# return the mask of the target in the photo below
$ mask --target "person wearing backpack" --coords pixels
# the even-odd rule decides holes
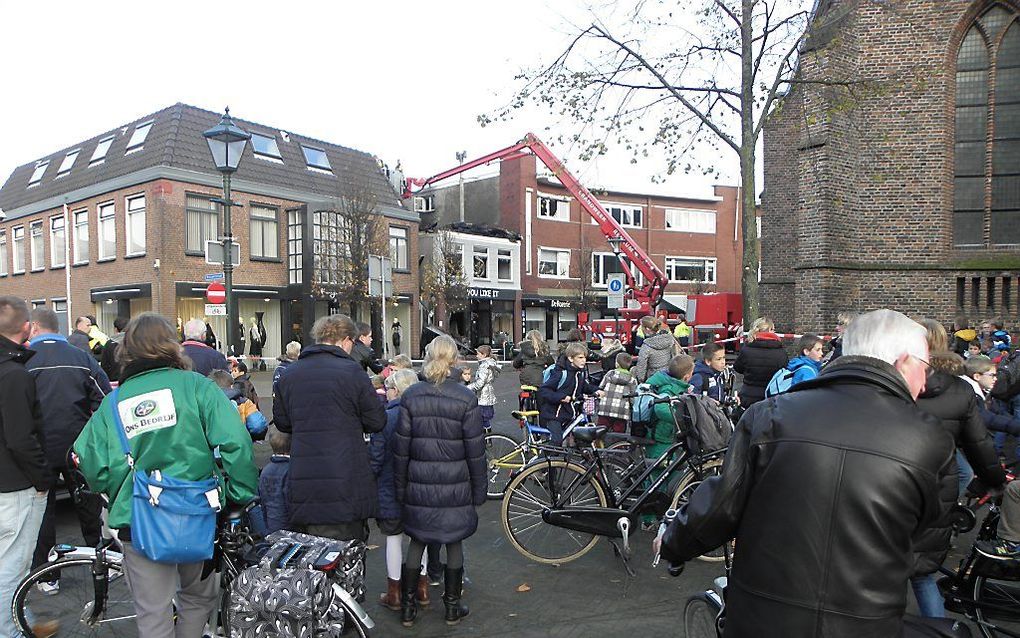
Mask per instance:
[[[784,368],[788,360],[783,344],[774,332],[774,324],[771,319],[762,317],[755,320],[751,326],[748,342],[742,345],[733,367],[735,372],[742,375],[741,385],[738,395],[742,407],[748,409],[755,403],[765,398],[765,390],[777,370]]]
[[[808,333],[803,335],[798,342],[798,348],[800,355],[790,360],[785,367],[777,371],[773,376],[766,389],[766,396],[771,397],[786,391],[798,383],[818,377],[821,367],[821,361],[823,357],[823,340],[817,335]]]
[[[543,373],[544,380],[539,390],[540,425],[551,431],[551,442],[555,445],[562,445],[563,426],[577,416],[575,405],[584,395],[592,395],[603,396],[605,393],[589,381],[587,373],[587,347],[581,343],[568,343],[555,365],[548,367]]]
[[[688,392],[694,369],[694,359],[688,355],[678,355],[671,360],[666,369],[656,372],[646,383],[656,395],[678,397]],[[658,459],[675,441],[678,433],[672,406],[668,403],[659,403],[654,406],[654,416],[648,438],[654,439],[655,444],[645,448],[646,459]],[[654,512],[642,515],[642,529],[646,531],[657,528],[658,522]],[[652,480],[658,477],[661,470],[651,476]]]
[[[153,522],[158,518],[145,500],[133,498],[133,488],[140,479],[135,473],[160,473],[163,480],[200,484],[212,482],[220,475],[213,449],[218,447],[223,471],[230,479],[219,487],[226,504],[246,505],[256,497],[259,471],[254,463],[251,440],[238,417],[237,410],[212,381],[190,371],[190,361],[183,354],[174,327],[160,314],[145,312],[130,320],[119,348],[124,366],[119,389],[105,398],[73,445],[91,491],[109,497],[108,526],[118,530],[123,547],[124,567],[134,601],[138,634],[147,638],[171,638],[175,636],[200,636],[218,598],[216,575],[203,576],[204,562],[159,562],[149,557],[155,551],[169,549],[157,543],[148,550],[138,543],[146,528],[132,529],[141,522]],[[121,446],[126,444],[134,463],[131,468]],[[210,534],[208,552],[211,558],[213,538]],[[137,507],[146,507],[147,512],[135,512]],[[185,540],[197,540],[184,534]]]

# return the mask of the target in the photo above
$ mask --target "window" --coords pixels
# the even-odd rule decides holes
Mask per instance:
[[[425,196],[418,196],[414,197],[414,210],[417,212],[434,212],[435,209],[434,204],[434,195],[427,195]]]
[[[251,257],[255,258],[274,259],[279,259],[278,209],[274,207],[253,205],[250,208],[250,231]]]
[[[114,139],[114,136],[110,136],[100,140],[89,162],[89,166],[97,165],[103,162],[108,151]]]
[[[116,244],[115,207],[113,202],[99,205],[98,212],[98,242],[99,248],[98,261],[114,259],[116,254]]]
[[[563,221],[569,221],[569,201],[548,196],[538,195],[538,217]]]
[[[497,249],[497,279],[501,281],[513,281],[512,258],[512,251],[509,249]]]
[[[303,284],[303,248],[302,244],[303,232],[303,216],[301,210],[288,210],[288,234],[287,241],[289,284]]]
[[[31,187],[37,185],[41,180],[49,164],[49,160],[45,160],[37,163],[29,182],[28,186]]]
[[[621,205],[609,204],[605,206],[607,211],[621,226],[634,227],[638,228],[642,226],[642,209],[638,207]]]
[[[1020,245],[1020,28],[1016,15],[997,3],[983,14],[965,36],[957,54],[955,116],[953,232],[954,244],[959,247],[984,247],[990,245]],[[988,135],[989,123],[993,128],[993,136]]]
[[[665,257],[665,271],[668,281],[678,283],[707,283],[712,284],[716,283],[716,258],[681,257]]]
[[[143,147],[148,134],[153,124],[153,120],[150,120],[136,125],[135,129],[127,145],[126,152],[130,153],[130,152],[141,149]]]
[[[13,255],[13,274],[25,273],[25,230],[23,225],[12,229]]]
[[[389,226],[390,255],[393,269],[398,270],[408,270],[408,232],[407,228],[394,226]]]
[[[42,221],[30,222],[31,261],[33,271],[42,270],[45,266],[44,243]]]
[[[57,314],[58,324],[58,330],[60,334],[68,334],[67,302],[66,299],[55,300],[53,302],[53,311]]]
[[[594,287],[602,288],[608,286],[608,276],[612,274],[625,273],[619,259],[615,254],[610,253],[592,252],[592,283]],[[643,275],[639,271],[632,267],[629,259],[624,255],[620,255],[630,270],[632,275],[636,278],[636,285],[640,286],[644,284],[644,280]]]
[[[306,162],[309,169],[325,171],[332,173],[331,165],[324,150],[313,147],[306,146],[302,144],[301,147],[303,151]]]
[[[80,148],[67,153],[58,170],[57,177],[67,174],[72,168],[80,152]]]
[[[488,247],[482,246],[473,246],[473,273],[475,278],[480,279],[489,279],[488,268],[489,258],[488,251]]]
[[[126,256],[143,255],[146,251],[146,204],[144,194],[139,196],[129,197],[126,201]]]
[[[74,224],[74,264],[81,264],[88,263],[89,259],[89,244],[88,211],[86,210],[73,212]]]
[[[253,151],[256,157],[278,161],[282,161],[282,157],[279,150],[275,137],[271,137],[253,133],[251,138]]]
[[[5,230],[0,229],[0,276],[6,276],[8,273],[8,258],[7,235]]]
[[[538,272],[539,276],[565,278],[569,276],[570,250],[565,250],[539,248],[538,255]]]
[[[50,243],[51,267],[61,267],[65,265],[65,253],[66,249],[65,242],[66,238],[65,219],[63,216],[50,218]]]
[[[711,210],[687,209],[678,209],[666,208],[665,213],[665,229],[683,232],[713,234],[716,232],[716,212]]]
[[[219,205],[212,201],[208,196],[187,195],[186,207],[185,232],[186,237],[185,248],[186,253],[204,255],[206,241],[218,239],[219,215]]]

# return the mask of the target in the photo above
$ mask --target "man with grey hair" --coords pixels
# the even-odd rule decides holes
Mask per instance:
[[[203,376],[207,376],[214,370],[229,370],[229,366],[224,355],[209,346],[204,342],[206,334],[206,325],[203,320],[194,318],[185,323],[183,330],[185,339],[182,345],[185,354],[191,359],[194,371],[199,373]]]
[[[674,563],[684,562],[735,538],[739,557],[734,563],[728,587],[726,637],[849,636],[892,637],[903,633],[908,578],[912,572],[911,537],[941,516],[938,477],[947,469],[955,451],[954,442],[935,419],[920,411],[914,401],[925,386],[928,353],[924,327],[895,311],[879,310],[856,317],[845,330],[842,356],[825,368],[817,378],[795,385],[790,391],[752,405],[737,425],[720,475],[704,481],[670,525],[657,538],[663,556]]]
[[[53,479],[45,457],[42,438],[42,415],[37,397],[35,380],[24,366],[35,353],[23,345],[31,329],[28,303],[16,296],[0,296],[0,558],[0,637],[20,636],[10,612],[14,592],[20,581],[28,574],[32,557]]]

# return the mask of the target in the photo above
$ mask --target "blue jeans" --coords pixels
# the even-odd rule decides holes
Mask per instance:
[[[943,618],[946,616],[945,612],[944,601],[936,583],[935,574],[927,574],[929,575],[917,576],[910,578],[911,585],[918,603],[919,611],[921,616],[931,618]]]
[[[480,405],[479,408],[482,425],[485,432],[489,432],[491,428],[491,422],[494,417],[494,406],[490,406]]]
[[[14,492],[0,493],[0,558],[0,615],[0,638],[20,638],[23,634],[16,628],[11,612],[11,605],[15,590],[22,579],[29,573],[32,557],[38,537],[47,502],[47,493],[39,494],[33,487]]]
[[[958,494],[962,496],[965,492],[967,487],[974,477],[974,471],[962,451],[958,449],[956,453],[958,466],[958,472],[959,490]]]

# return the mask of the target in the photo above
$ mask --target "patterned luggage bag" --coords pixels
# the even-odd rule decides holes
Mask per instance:
[[[272,544],[258,563],[242,571],[231,585],[229,620],[232,637],[249,638],[339,638],[345,625],[345,610],[331,588],[335,582],[355,596],[364,594],[364,564],[365,544],[357,541],[341,541],[281,530],[269,536],[266,540]]]

